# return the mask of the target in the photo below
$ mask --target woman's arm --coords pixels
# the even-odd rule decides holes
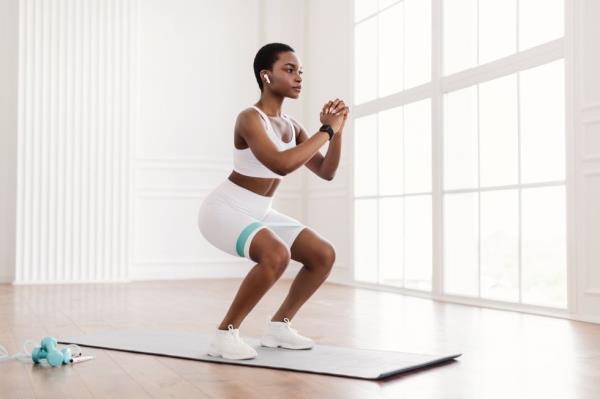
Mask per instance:
[[[267,136],[261,120],[258,114],[252,110],[247,110],[240,113],[236,121],[236,128],[249,146],[256,158],[268,168],[279,175],[283,176],[297,169],[311,159],[318,152],[320,147],[328,141],[329,135],[325,132],[318,132],[308,139],[292,148],[281,152],[276,146]]]
[[[335,134],[330,143],[328,149],[321,165],[319,174],[323,179],[331,181],[334,177],[338,167],[340,159],[341,154],[342,132],[341,130]]]
[[[342,132],[349,112],[346,112],[340,129],[334,136],[329,144],[327,152],[325,156],[318,152],[305,164],[310,170],[321,178],[329,181],[333,179],[337,170],[339,163],[341,154]],[[302,143],[308,140],[308,135],[300,124],[293,120],[294,123],[298,131],[297,143]]]
[[[318,176],[326,180],[332,180],[335,174],[339,161],[341,149],[341,140],[340,131],[334,135],[329,145],[326,155],[324,157],[318,150],[314,155],[305,165],[310,170]],[[310,139],[303,128],[297,125],[298,129],[297,142],[300,145]]]

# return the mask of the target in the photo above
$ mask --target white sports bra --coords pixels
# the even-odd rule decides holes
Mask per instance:
[[[234,152],[233,156],[234,166],[234,171],[244,175],[253,177],[274,178],[281,179],[282,176],[272,171],[259,161],[254,155],[250,148],[238,149],[234,147]],[[292,128],[293,136],[289,143],[284,142],[274,130],[267,115],[256,106],[252,106],[260,115],[264,122],[267,134],[271,139],[279,150],[283,151],[296,146],[296,134],[294,126],[290,119],[285,113],[281,115],[288,122]]]

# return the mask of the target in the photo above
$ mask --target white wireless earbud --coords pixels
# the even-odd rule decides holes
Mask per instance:
[[[264,75],[266,82],[267,80],[268,85],[269,84],[271,83],[269,78],[267,74]]]

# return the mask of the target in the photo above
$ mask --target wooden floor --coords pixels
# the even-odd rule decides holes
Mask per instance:
[[[352,288],[326,283],[294,317],[293,326],[301,333],[313,338],[317,343],[409,352],[463,352],[458,361],[376,382],[297,372],[210,363],[87,348],[83,352],[98,356],[94,360],[60,368],[20,363],[16,361],[0,363],[0,398],[284,398],[512,398],[600,398],[600,325],[437,302],[390,293]],[[210,332],[216,328],[240,283],[238,279],[225,279],[111,284],[32,286],[0,285],[0,343],[12,353],[20,351],[25,339],[39,340],[46,335],[61,336],[133,328],[163,329]],[[279,280],[253,310],[241,327],[241,335],[260,336],[266,317],[273,314],[289,288],[290,280]]]

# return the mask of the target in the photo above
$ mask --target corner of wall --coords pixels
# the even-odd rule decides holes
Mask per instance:
[[[16,256],[17,171],[18,112],[18,95],[19,35],[19,0],[5,0],[0,3],[0,52],[1,56],[0,61],[0,107],[0,230],[0,282],[9,282],[13,280],[15,272]]]

